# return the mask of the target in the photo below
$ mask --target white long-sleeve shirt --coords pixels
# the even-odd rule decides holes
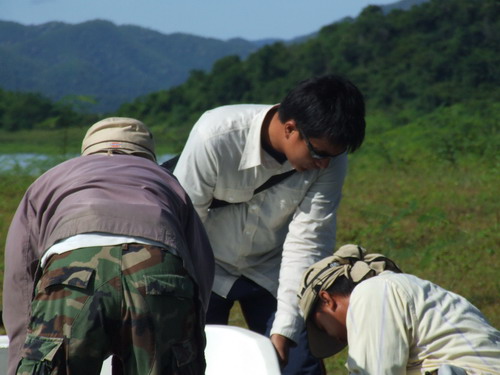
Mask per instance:
[[[432,371],[445,364],[461,367],[469,374],[500,374],[500,332],[491,326],[477,308],[465,299],[430,282],[408,274],[397,274],[387,271],[360,283],[351,294],[347,316],[348,343],[349,347],[347,366],[351,373],[376,375],[423,374],[427,371]]]
[[[254,190],[274,175],[280,174],[293,169],[288,162],[281,164],[264,151],[261,146],[261,129],[265,117],[273,105],[231,105],[217,108],[206,112],[193,127],[174,173],[190,197],[206,228],[216,259],[216,274],[213,291],[225,297],[239,275],[247,277],[277,296],[278,308],[271,333],[277,333],[296,341],[303,322],[299,314],[297,292],[301,276],[308,267],[326,255],[331,255],[335,245],[336,212],[341,196],[341,191],[347,167],[347,155],[343,154],[331,160],[327,169],[298,172],[276,185],[254,196]],[[238,203],[215,209],[208,209],[213,198],[233,203]]]

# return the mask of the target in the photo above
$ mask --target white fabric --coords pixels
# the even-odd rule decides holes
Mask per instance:
[[[276,352],[269,338],[243,328],[231,326],[211,325],[206,325],[205,330],[207,344],[205,350],[205,356],[207,365],[205,375],[280,375],[280,369],[277,357]]]
[[[276,352],[269,338],[239,327],[214,325],[205,325],[205,332],[207,341],[205,349],[206,368],[205,375],[280,375],[280,370]],[[9,342],[7,336],[0,336],[0,374],[3,374],[2,369],[7,367],[7,350]],[[110,356],[103,363],[101,370],[100,375],[112,375],[112,357]]]
[[[273,106],[267,105],[232,105],[218,108],[205,113],[194,126],[176,167],[174,173],[190,197],[207,230],[216,260],[216,275],[213,289],[218,295],[226,296],[237,277],[243,274],[278,297],[278,309],[271,333],[278,333],[296,341],[303,322],[298,309],[297,292],[301,276],[307,267],[324,257],[331,254],[335,246],[336,212],[341,196],[341,190],[347,167],[347,155],[343,154],[331,160],[328,168],[297,173],[278,184],[254,196],[253,191],[274,175],[280,174],[292,169],[288,161],[281,165],[261,148],[261,128],[265,116]],[[208,208],[213,198],[234,203],[243,203],[210,210]]]
[[[170,252],[175,253],[174,249],[158,242],[150,240],[145,238],[139,237],[123,236],[97,232],[90,233],[80,234],[65,239],[58,242],[49,248],[45,254],[41,257],[41,267],[44,267],[49,257],[55,254],[62,254],[62,253],[80,248],[89,247],[110,246],[128,243],[136,243],[168,248]]]
[[[347,323],[349,350],[347,366],[351,373],[376,375],[389,374],[423,374],[427,371],[432,371],[445,364],[462,368],[469,374],[500,374],[500,332],[488,324],[480,311],[462,297],[446,290],[432,283],[407,274],[397,274],[388,271],[360,283],[351,294],[347,318]]]

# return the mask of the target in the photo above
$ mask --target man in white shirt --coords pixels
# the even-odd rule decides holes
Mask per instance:
[[[392,261],[379,254],[367,254],[362,247],[354,245],[344,245],[332,256],[324,259],[311,267],[305,272],[299,292],[300,304],[306,323],[311,351],[318,359],[333,355],[348,345],[347,367],[350,373],[375,375],[390,374],[437,374],[441,375],[490,374],[500,374],[500,332],[490,325],[480,311],[464,298],[418,277],[402,273]]]
[[[239,301],[250,329],[270,336],[283,365],[290,362],[284,369],[285,374],[321,374],[320,363],[307,353],[307,343],[300,339],[301,332],[305,337],[296,294],[301,275],[308,266],[330,254],[335,245],[336,212],[347,167],[347,153],[355,151],[363,143],[365,128],[363,97],[357,88],[345,78],[330,75],[304,81],[288,93],[282,102],[276,105],[234,105],[221,107],[205,112],[194,126],[176,167],[174,173],[190,197],[206,228],[216,259],[216,274],[206,322],[214,324],[227,324],[229,312],[234,301]],[[299,345],[293,354],[288,355],[289,347]]]

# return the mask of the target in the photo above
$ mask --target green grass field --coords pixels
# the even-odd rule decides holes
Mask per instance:
[[[432,281],[467,298],[483,312],[493,326],[500,329],[500,280],[499,225],[500,203],[497,192],[500,185],[500,158],[498,154],[498,120],[493,120],[492,128],[480,128],[472,135],[466,126],[452,125],[466,135],[428,132],[422,122],[435,124],[440,121],[456,121],[448,112],[446,116],[424,119],[408,125],[375,134],[377,129],[373,130],[362,149],[350,158],[349,173],[345,183],[342,202],[338,215],[337,246],[347,243],[359,243],[370,251],[383,253],[394,259],[404,271]],[[4,173],[0,178],[0,279],[3,274],[3,257],[5,238],[11,218],[25,190],[34,178],[24,175],[20,169],[14,173]],[[345,352],[326,361],[328,373],[345,373],[343,366]],[[245,326],[238,308],[231,314],[231,324]],[[40,144],[48,141],[50,134],[36,134]],[[13,142],[6,153],[16,150]]]
[[[350,171],[344,187],[343,198],[338,216],[337,244],[355,243],[363,245],[368,251],[383,253],[394,259],[404,271],[432,281],[467,298],[482,311],[493,326],[500,329],[500,280],[499,223],[500,203],[498,197],[500,182],[498,170],[477,162],[451,167],[447,162],[426,168],[416,167],[405,169],[387,167],[382,170],[364,167],[365,158],[361,155],[350,164]],[[325,361],[329,374],[346,373],[344,365],[346,351]],[[237,308],[231,318],[236,325],[244,325]]]

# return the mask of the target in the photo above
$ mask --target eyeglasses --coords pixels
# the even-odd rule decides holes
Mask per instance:
[[[327,153],[319,151],[317,151],[311,143],[309,139],[298,126],[297,128],[302,138],[304,139],[309,151],[310,155],[313,159],[318,159],[333,158],[345,152],[345,151],[340,152],[340,153],[335,155],[331,155]]]

